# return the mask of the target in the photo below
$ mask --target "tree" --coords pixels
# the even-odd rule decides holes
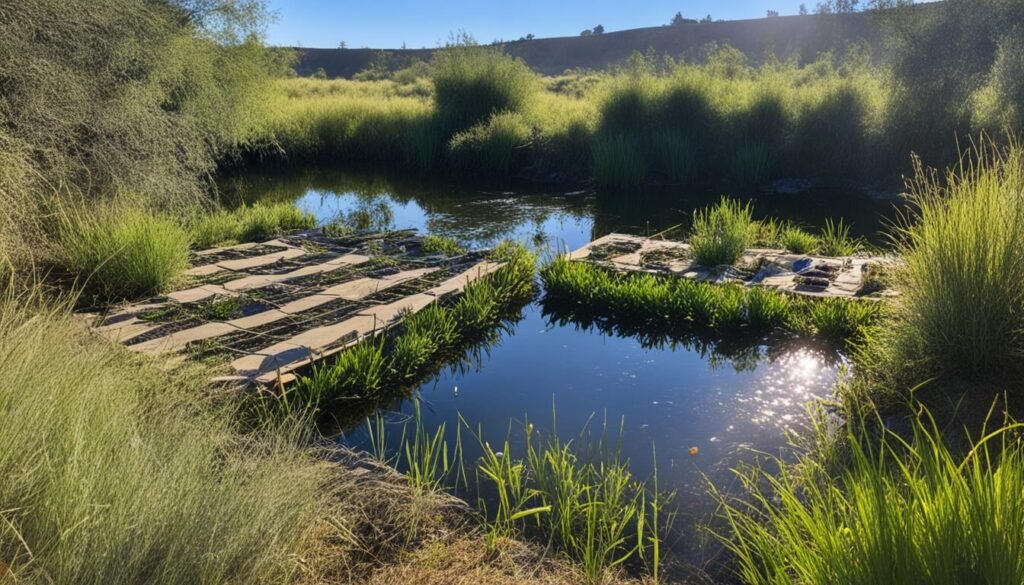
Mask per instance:
[[[314,79],[319,79],[326,80],[328,77],[323,67],[319,67],[309,76]]]
[[[800,15],[804,16],[808,14],[808,10],[806,4],[802,3],[801,3],[799,7],[799,12],[798,10],[799,15]]]
[[[592,30],[590,29],[584,29],[580,34],[580,36],[584,37],[588,37],[593,35],[594,34]]]
[[[680,11],[675,14],[670,21],[670,25],[674,26],[678,26],[684,24],[686,20]]]
[[[345,49],[347,48],[346,43],[344,40],[341,40],[338,44],[338,48],[341,49]]]
[[[709,13],[705,18],[700,21],[702,23],[709,23],[713,22],[712,16]]]
[[[775,10],[767,10],[767,16],[768,18],[777,17],[779,16],[779,12]]]
[[[819,14],[836,14],[857,12],[859,0],[823,0],[817,4],[816,11]]]
[[[604,26],[600,24],[596,26],[595,26],[593,30],[593,34],[596,35],[600,35],[604,33],[605,31]]]

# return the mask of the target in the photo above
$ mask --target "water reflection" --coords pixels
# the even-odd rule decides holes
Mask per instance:
[[[325,222],[361,206],[384,202],[392,211],[396,228],[412,228],[452,237],[471,245],[491,245],[504,238],[573,249],[609,232],[654,233],[688,222],[692,210],[715,202],[724,193],[714,185],[684,192],[673,188],[653,188],[626,196],[595,196],[586,192],[567,192],[560,188],[518,187],[513,191],[486,188],[422,178],[324,169],[305,169],[286,172],[251,173],[222,179],[221,192],[227,204],[243,201],[295,201]],[[892,214],[892,203],[868,200],[850,193],[823,191],[795,195],[754,197],[746,193],[730,193],[742,199],[754,198],[755,216],[783,218],[808,227],[821,227],[826,218],[844,217],[854,236],[875,237],[884,217]]]

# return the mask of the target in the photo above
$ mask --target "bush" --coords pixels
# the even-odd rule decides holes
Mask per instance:
[[[744,205],[735,200],[723,197],[717,206],[695,211],[691,237],[689,241],[690,249],[698,265],[708,267],[734,264],[755,239],[758,229],[757,225],[752,219],[752,208],[749,202]]]
[[[523,61],[505,54],[500,49],[485,47],[455,47],[436,52],[433,62],[433,79],[435,90],[435,102],[444,126],[452,134],[484,121],[500,112],[525,112],[539,87],[535,75]]]
[[[19,582],[77,584],[195,583],[202,584],[285,582],[293,575],[305,536],[318,517],[320,502],[317,490],[327,479],[301,450],[271,435],[239,437],[232,430],[238,422],[200,399],[207,391],[207,376],[170,376],[161,366],[98,342],[62,311],[50,310],[29,314],[15,307],[26,299],[0,298],[0,403],[0,442],[5,446],[0,455],[0,497],[5,511],[0,536],[5,576]]]
[[[88,291],[104,299],[131,299],[161,292],[188,266],[190,241],[188,233],[169,218],[152,215],[142,211],[111,208],[103,208],[96,211],[72,211],[62,219],[59,235],[62,256],[67,267]]]

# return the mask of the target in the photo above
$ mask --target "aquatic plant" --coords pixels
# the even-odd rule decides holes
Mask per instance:
[[[1019,423],[1009,423],[974,440],[965,452],[951,446],[927,411],[917,407],[910,420],[911,436],[901,436],[878,421],[850,421],[845,434],[849,455],[838,470],[827,468],[827,463],[807,453],[795,463],[773,457],[764,465],[736,469],[745,496],[736,499],[712,490],[720,504],[720,514],[728,527],[714,533],[735,558],[737,577],[749,584],[788,583],[792,582],[849,584],[925,582],[950,585],[967,582],[1015,583],[1024,573],[1024,464]]]
[[[382,392],[403,390],[439,358],[457,351],[499,323],[508,310],[532,290],[535,257],[520,245],[504,243],[491,252],[491,260],[506,263],[503,267],[468,284],[462,294],[451,304],[435,303],[414,314],[406,314],[395,331],[362,340],[354,346],[343,351],[335,358],[314,365],[308,374],[299,376],[294,384],[284,390],[279,410],[261,398],[258,415],[273,419],[286,418],[296,412],[315,412],[340,399],[360,399],[372,401],[382,398]]]
[[[75,210],[65,212],[61,217],[58,237],[63,261],[67,267],[78,279],[78,284],[97,297],[110,300],[138,298],[142,296],[162,292],[188,265],[190,237],[173,219],[156,215],[134,208],[104,207],[89,211]]]
[[[697,264],[707,267],[734,264],[752,243],[757,233],[757,226],[752,218],[752,208],[750,203],[742,204],[735,200],[723,196],[716,206],[694,211],[693,225],[689,242],[691,251]]]
[[[485,429],[471,426],[461,415],[453,444],[446,440],[444,422],[431,431],[424,426],[419,401],[413,400],[413,414],[400,422],[401,436],[396,445],[390,440],[383,416],[378,413],[366,419],[367,437],[377,459],[405,472],[408,482],[418,489],[436,492],[469,486],[469,479],[474,477],[486,548],[493,552],[505,539],[528,538],[547,542],[580,568],[587,582],[596,583],[625,562],[636,558],[657,584],[664,561],[662,553],[663,540],[672,529],[677,514],[672,504],[674,494],[659,492],[657,468],[649,481],[635,477],[617,449],[622,440],[610,436],[606,422],[594,439],[586,425],[575,439],[565,443],[557,435],[541,436],[527,420],[521,428],[525,450],[520,456],[515,455],[512,438],[507,436],[496,448],[484,439]],[[461,429],[465,428],[479,446],[480,456],[474,461],[466,461]]]
[[[422,250],[427,253],[440,253],[450,257],[458,256],[465,253],[466,249],[456,240],[450,237],[435,235],[427,235],[422,239],[421,244]]]
[[[714,329],[747,327],[762,330],[779,329],[802,337],[819,337],[836,341],[860,340],[867,328],[881,318],[883,307],[879,302],[838,299],[813,299],[792,297],[786,293],[759,287],[699,282],[679,277],[647,274],[620,274],[589,263],[571,261],[564,257],[556,257],[542,266],[540,274],[545,287],[545,301],[571,308],[580,315],[598,316],[618,322],[642,323],[646,326],[678,331],[696,328]]]

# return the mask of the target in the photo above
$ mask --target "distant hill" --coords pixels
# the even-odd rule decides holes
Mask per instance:
[[[708,43],[728,44],[739,49],[757,63],[770,50],[783,59],[796,54],[804,61],[812,60],[821,52],[862,40],[875,47],[879,45],[880,31],[869,15],[856,14],[788,16],[706,23],[689,22],[678,25],[624,30],[589,36],[545,38],[507,42],[503,45],[508,53],[521,58],[537,72],[549,75],[559,74],[571,68],[601,69],[626,60],[634,50],[645,51],[651,47],[660,55],[682,56],[691,61],[698,61]],[[295,71],[305,77],[321,67],[331,77],[349,77],[366,68],[381,49],[335,49],[297,48],[299,56]],[[393,54],[393,63],[404,63],[411,59],[429,60],[435,49],[386,49]]]

